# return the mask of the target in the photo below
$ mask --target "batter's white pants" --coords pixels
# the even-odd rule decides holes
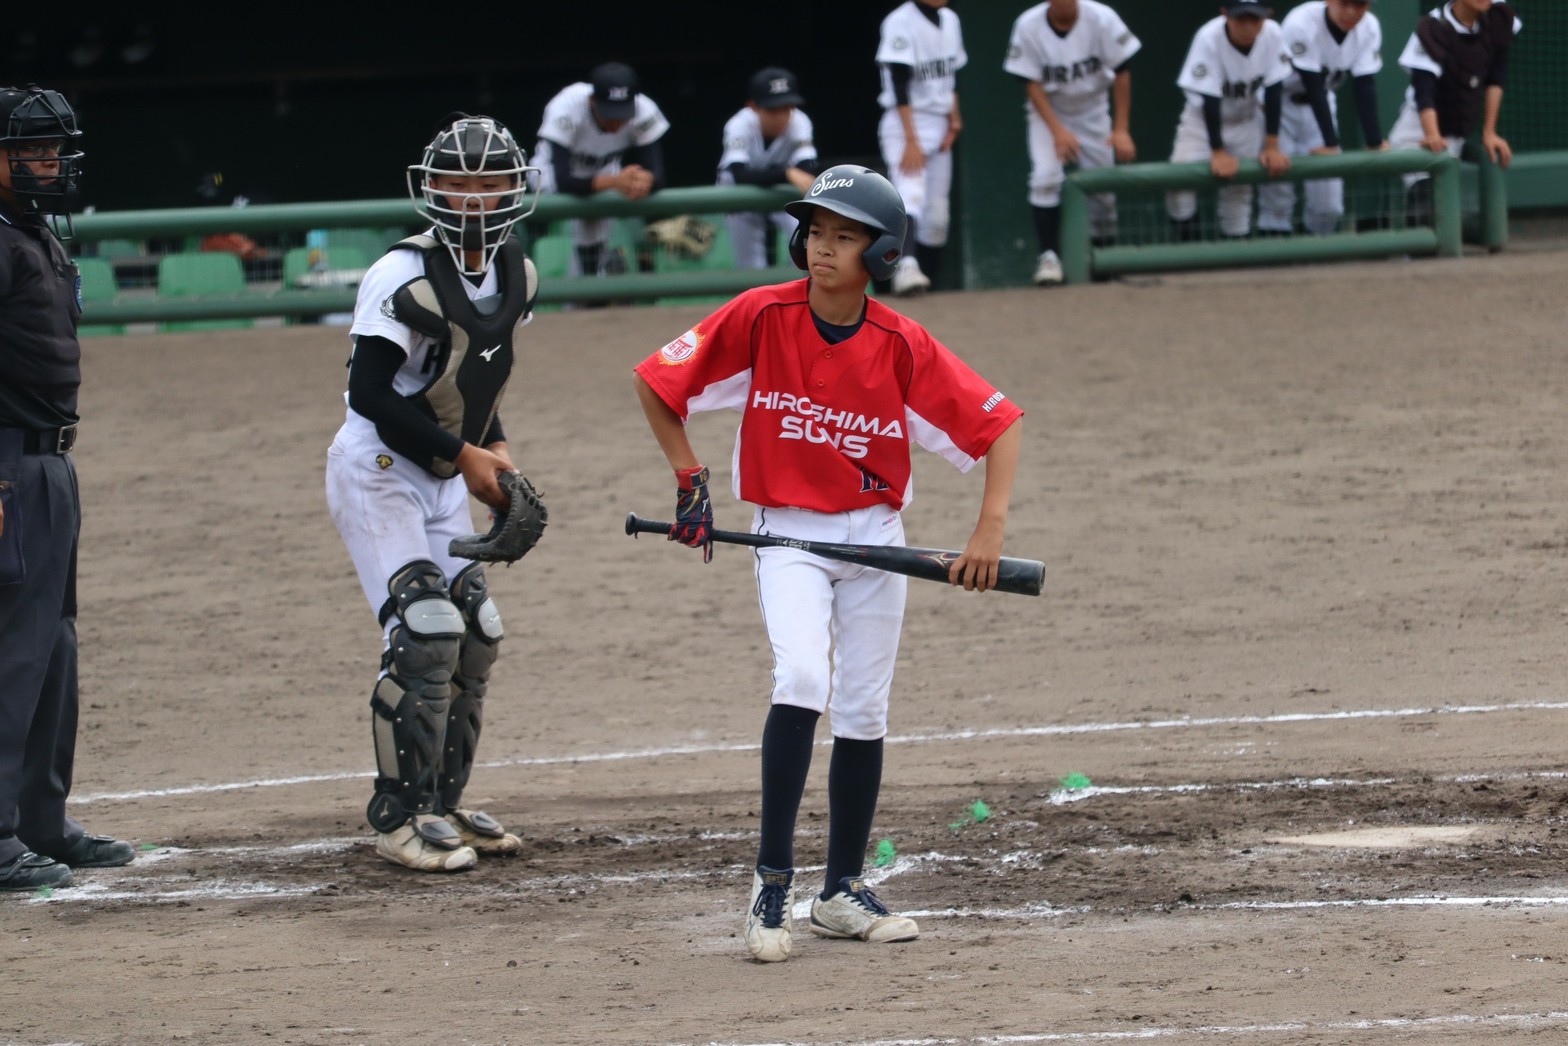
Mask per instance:
[[[1054,95],[1050,99],[1057,117],[1079,139],[1080,149],[1077,167],[1086,170],[1114,165],[1114,151],[1109,141],[1112,125],[1107,93],[1098,93],[1085,99],[1059,101]],[[1059,206],[1062,187],[1066,172],[1056,153],[1054,136],[1032,104],[1026,103],[1027,142],[1031,165],[1028,200],[1032,207],[1053,208]],[[1098,193],[1088,197],[1091,234],[1097,237],[1114,236],[1118,227],[1114,193]]]
[[[888,704],[906,601],[907,577],[786,548],[762,548],[755,555],[759,599],[774,658],[772,702],[829,712],[832,735],[855,740],[878,740],[887,734]],[[835,543],[895,545],[904,543],[902,517],[896,510],[885,506],[829,515],[800,509],[757,508],[751,532]]]
[[[766,245],[768,236],[793,233],[799,222],[782,210],[775,212],[741,212],[726,214],[726,223],[730,236],[736,269],[761,269],[767,267]],[[726,170],[719,175],[717,185],[735,185],[734,177]],[[791,264],[788,257],[782,254],[777,261],[781,265]]]
[[[389,596],[388,581],[397,571],[417,560],[433,560],[450,582],[470,561],[450,556],[447,545],[454,538],[474,533],[466,485],[461,476],[443,481],[382,445],[369,422],[357,419],[344,423],[327,452],[326,493],[331,516],[346,546],[371,609],[378,614]],[[386,632],[398,621],[394,616],[386,623]],[[384,469],[377,460],[390,461]]]
[[[1418,109],[1412,101],[1408,99],[1404,102],[1388,137],[1390,150],[1419,149],[1424,136]],[[1449,136],[1447,154],[1459,158],[1465,143],[1465,138]],[[1407,190],[1415,183],[1430,177],[1427,173],[1418,172],[1402,175],[1402,181]]]
[[[1213,157],[1202,112],[1189,105],[1184,110],[1179,124],[1171,157],[1171,163],[1207,162]],[[1217,207],[1220,230],[1224,236],[1238,237],[1247,235],[1250,230],[1253,190],[1250,185],[1225,185],[1217,191]],[[1222,124],[1222,136],[1225,149],[1240,159],[1256,158],[1261,151],[1264,137],[1264,119],[1260,108],[1254,118],[1241,122]],[[1166,194],[1167,211],[1173,220],[1184,221],[1193,217],[1197,210],[1197,197],[1194,191],[1173,191]]]
[[[940,145],[947,132],[949,123],[946,115],[915,110],[913,116],[920,147],[925,158],[924,170],[910,176],[900,169],[906,140],[903,124],[896,109],[883,110],[878,132],[879,144],[889,179],[904,201],[907,216],[914,222],[916,243],[930,247],[945,247],[950,229],[950,198],[953,168],[953,151],[940,151]]]
[[[1324,236],[1335,231],[1344,212],[1342,179],[1312,179],[1304,182],[1304,202],[1303,221],[1309,233]],[[1279,141],[1281,150],[1288,156],[1306,156],[1325,143],[1310,104],[1298,103],[1286,98],[1283,103]],[[1264,182],[1259,188],[1258,226],[1261,230],[1293,232],[1293,215],[1296,199],[1296,184],[1292,180]],[[1329,93],[1328,102],[1337,124],[1337,106],[1335,94]]]

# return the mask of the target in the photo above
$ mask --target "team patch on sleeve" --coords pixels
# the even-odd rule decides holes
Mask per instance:
[[[661,363],[668,365],[683,365],[695,356],[702,342],[702,336],[698,328],[693,328],[663,347],[659,354]]]

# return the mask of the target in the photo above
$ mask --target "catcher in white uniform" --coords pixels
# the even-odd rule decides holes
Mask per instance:
[[[1368,11],[1372,0],[1309,0],[1290,11],[1281,24],[1293,70],[1285,82],[1280,132],[1281,149],[1288,157],[1340,152],[1336,90],[1350,79],[1367,150],[1386,150],[1379,119],[1375,75],[1382,69],[1380,20]],[[1313,179],[1304,183],[1304,225],[1312,234],[1323,235],[1336,230],[1344,211],[1342,179]],[[1260,186],[1258,227],[1262,232],[1292,233],[1296,195],[1294,182],[1286,181]]]
[[[907,0],[883,18],[877,54],[881,84],[878,102],[883,111],[878,130],[879,146],[889,177],[908,211],[909,235],[890,281],[893,293],[902,296],[925,292],[940,275],[941,256],[948,239],[953,168],[952,148],[962,128],[955,75],[967,62],[958,15],[947,8],[948,0]]]
[[[609,62],[592,69],[588,81],[567,85],[546,104],[533,159],[542,172],[540,192],[561,192],[584,196],[603,191],[615,191],[629,199],[640,199],[666,185],[661,139],[670,126],[657,104],[640,92],[637,72],[623,63]],[[571,232],[576,247],[572,270],[579,275],[598,275],[609,261],[605,249],[613,222],[610,218],[572,219]]]
[[[1063,276],[1060,260],[1060,195],[1067,164],[1087,169],[1135,161],[1137,152],[1130,131],[1131,77],[1126,65],[1142,45],[1115,11],[1096,0],[1048,0],[1024,11],[1014,22],[1003,70],[1025,81],[1027,138],[1031,165],[1028,196],[1040,249],[1032,281],[1038,285],[1061,284]],[[1091,235],[1103,243],[1115,238],[1117,221],[1114,194],[1104,193],[1090,197]]]
[[[1238,172],[1240,155],[1256,155],[1269,174],[1279,176],[1289,170],[1289,160],[1278,146],[1283,84],[1291,70],[1280,25],[1268,17],[1271,8],[1260,0],[1222,0],[1222,15],[1205,23],[1195,35],[1178,80],[1187,100],[1179,122],[1171,163],[1207,160],[1215,177],[1228,180]],[[1220,234],[1231,239],[1248,236],[1252,222],[1252,188],[1246,185],[1229,185],[1217,190]],[[1176,191],[1167,194],[1167,209],[1181,241],[1199,238],[1196,192]]]
[[[538,279],[510,229],[530,212],[525,156],[507,129],[492,118],[453,113],[408,173],[410,194],[431,230],[398,243],[369,269],[359,289],[352,327],[346,417],[328,452],[326,491],[330,512],[353,560],[363,589],[385,632],[385,647],[372,697],[372,735],[378,772],[366,818],[377,833],[376,852],[388,860],[421,871],[454,871],[474,866],[478,856],[515,854],[522,842],[486,813],[464,806],[462,797],[474,760],[490,670],[503,632],[481,565],[452,556],[449,542],[470,534],[469,494],[499,511],[506,503],[499,476],[515,471],[497,410],[513,365],[515,332],[530,319]]]
[[[804,194],[820,169],[811,119],[799,107],[803,102],[795,74],[781,67],[764,67],[750,79],[747,104],[727,121],[723,130],[723,148],[716,184],[773,186],[786,182]],[[796,221],[782,210],[769,215],[761,212],[743,212],[726,215],[737,269],[761,269],[769,264],[768,233],[774,227],[786,234],[794,230]]]

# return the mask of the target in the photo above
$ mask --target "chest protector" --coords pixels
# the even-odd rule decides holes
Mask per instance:
[[[462,277],[446,247],[429,235],[415,235],[399,242],[391,248],[420,251],[425,258],[425,275],[401,286],[391,297],[397,321],[436,341],[427,364],[431,376],[423,387],[406,398],[443,429],[468,443],[480,446],[494,419],[514,365],[514,336],[520,321],[530,313],[539,287],[536,269],[515,238],[509,238],[497,254],[499,294],[470,301]],[[389,448],[443,479],[457,474],[455,463],[434,457],[428,448],[412,445],[402,435],[378,426],[378,435]]]

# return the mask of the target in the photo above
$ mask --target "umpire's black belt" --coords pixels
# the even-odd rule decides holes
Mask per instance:
[[[44,429],[22,429],[22,453],[32,455],[51,454],[62,455],[70,452],[76,443],[78,425],[73,424],[64,427]]]

